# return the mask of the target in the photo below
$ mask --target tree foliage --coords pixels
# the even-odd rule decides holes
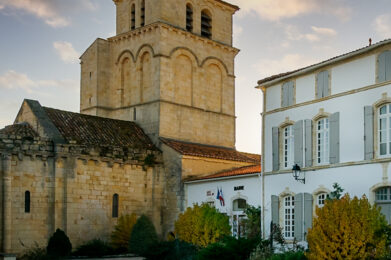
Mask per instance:
[[[308,243],[310,251],[306,256],[310,259],[371,259],[381,257],[387,253],[387,248],[386,244],[387,236],[379,231],[383,229],[386,225],[385,218],[375,206],[371,206],[366,197],[364,195],[360,200],[355,196],[352,200],[347,193],[339,200],[328,200],[322,208],[317,208],[316,213],[317,217],[313,221],[313,227],[308,232]]]
[[[59,229],[57,229],[54,234],[50,237],[47,247],[47,254],[53,257],[53,258],[58,257],[64,257],[70,255],[72,249],[72,245],[68,237],[65,233],[65,232]]]
[[[116,249],[127,249],[129,245],[129,242],[131,234],[133,227],[137,221],[137,215],[133,213],[134,214],[128,215],[122,215],[118,220],[118,222],[114,229],[114,230],[111,235],[111,245]]]
[[[137,221],[132,230],[129,242],[129,251],[142,256],[148,253],[149,248],[158,242],[157,234],[154,226],[150,219],[146,215],[142,215]]]
[[[203,204],[200,206],[196,204],[192,208],[188,208],[184,213],[180,214],[178,219],[175,224],[175,232],[178,238],[184,241],[201,247],[205,247],[212,243],[216,242],[223,237],[231,234],[231,228],[229,224],[229,217],[219,212],[213,207],[212,207],[207,204]]]
[[[247,218],[243,220],[246,230],[246,234],[247,238],[253,239],[256,238],[260,238],[261,230],[261,207],[248,206],[247,207],[244,211],[247,217]]]

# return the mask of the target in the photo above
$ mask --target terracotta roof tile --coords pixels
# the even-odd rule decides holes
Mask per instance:
[[[27,123],[22,123],[18,124],[10,125],[2,129],[0,129],[0,134],[11,135],[19,136],[24,137],[30,137],[34,138],[35,137],[39,137],[38,133],[34,131],[32,127]]]
[[[258,85],[260,85],[274,80],[280,78],[284,77],[309,68],[325,64],[332,61],[336,60],[340,58],[344,58],[344,56],[347,56],[354,53],[364,51],[362,50],[368,49],[368,51],[377,47],[387,44],[391,42],[391,39],[387,39],[376,43],[369,46],[366,46],[362,48],[357,49],[353,51],[339,55],[321,62],[288,72],[278,74],[267,77],[258,81]]]
[[[240,176],[258,173],[260,173],[261,169],[261,165],[253,165],[251,166],[246,166],[229,170],[227,171],[221,171],[221,172],[206,176],[193,178],[188,179],[185,181],[189,181],[204,180],[213,179],[229,177]]]
[[[70,112],[44,107],[45,112],[64,138],[69,142],[74,141],[78,144],[96,146],[105,146],[126,147],[155,150],[157,149],[149,138],[138,125],[133,122],[127,121],[117,120],[93,116]]]
[[[246,162],[254,164],[259,164],[261,159],[260,155],[245,153],[236,151],[235,149],[223,147],[205,145],[180,141],[165,138],[161,138],[162,142],[175,150],[183,155],[187,155],[191,156],[211,158],[218,159],[235,161]]]

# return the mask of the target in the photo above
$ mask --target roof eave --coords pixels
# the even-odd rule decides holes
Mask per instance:
[[[202,179],[190,180],[184,181],[185,184],[189,184],[203,182],[214,181],[230,179],[240,178],[247,177],[251,177],[256,176],[259,174],[257,173],[248,173],[250,174],[245,174],[230,176],[219,177],[211,178]]]

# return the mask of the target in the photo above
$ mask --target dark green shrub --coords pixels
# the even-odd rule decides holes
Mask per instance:
[[[226,237],[218,242],[210,245],[198,252],[198,260],[220,259],[233,260],[247,260],[252,252],[259,243],[259,239],[249,239],[241,238],[237,239],[233,237]]]
[[[151,246],[148,251],[149,252],[144,255],[147,260],[190,260],[194,259],[197,254],[197,248],[193,245],[183,241],[177,240],[173,240],[175,241],[161,242],[157,243]]]
[[[261,208],[259,207],[249,206],[249,204],[245,210],[245,213],[247,217],[247,218],[243,220],[244,226],[245,224],[246,233],[246,237],[252,239],[260,238],[261,232]]]
[[[72,245],[69,239],[65,233],[65,232],[59,229],[57,229],[55,233],[50,238],[48,243],[47,250],[48,255],[52,256],[53,257],[62,257],[70,255],[72,249]]]
[[[103,256],[115,254],[115,250],[111,247],[105,242],[99,239],[93,239],[95,240],[88,241],[86,244],[79,246],[73,254],[75,256],[97,257],[101,257]]]
[[[42,248],[37,245],[35,245],[35,246],[29,249],[19,258],[17,259],[24,260],[47,260],[54,259],[48,256],[45,248]]]
[[[147,216],[142,215],[137,221],[132,230],[129,243],[129,251],[142,256],[148,253],[149,248],[158,242],[157,234],[155,228],[153,224]]]
[[[305,253],[300,251],[296,252],[289,251],[281,254],[276,254],[271,257],[270,260],[305,260],[307,259],[304,254]]]

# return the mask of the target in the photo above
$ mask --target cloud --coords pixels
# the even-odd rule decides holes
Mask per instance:
[[[322,27],[311,26],[311,32],[309,33],[301,33],[297,27],[292,25],[287,25],[285,28],[285,33],[287,37],[288,40],[295,41],[302,40],[306,40],[310,42],[317,42],[321,40],[322,39],[331,39],[329,38],[334,37],[338,34],[337,33],[334,29]]]
[[[53,43],[53,46],[57,52],[57,53],[60,57],[65,63],[74,64],[79,62],[79,54],[74,48],[71,43],[67,42],[64,42],[58,41]]]
[[[351,11],[349,7],[343,5],[341,0],[323,0],[321,1],[317,0],[285,0],[232,0],[233,3],[238,5],[242,8],[241,16],[251,12],[258,14],[263,19],[273,21],[277,21],[282,19],[295,17],[300,15],[312,13],[329,13],[336,16],[342,20],[346,20],[350,19]]]
[[[382,37],[383,38],[391,38],[391,15],[389,14],[384,14],[377,17],[376,18],[373,23],[374,28],[378,35]]]
[[[77,90],[79,86],[78,81],[74,80],[33,80],[25,74],[21,73],[11,70],[10,70],[1,75],[0,76],[0,89],[21,89],[29,93],[37,92],[41,87],[59,87],[68,89]]]
[[[258,63],[254,65],[256,69],[260,74],[262,78],[277,74],[294,70],[313,64],[317,62],[314,58],[310,58],[299,54],[287,54],[279,60],[275,59],[264,59]]]
[[[69,0],[65,1],[61,0],[0,0],[0,10],[6,7],[23,11],[33,15],[45,21],[45,23],[52,27],[64,27],[70,25],[70,20],[66,17],[66,13],[73,10],[93,10],[98,7],[90,1],[92,0]]]

